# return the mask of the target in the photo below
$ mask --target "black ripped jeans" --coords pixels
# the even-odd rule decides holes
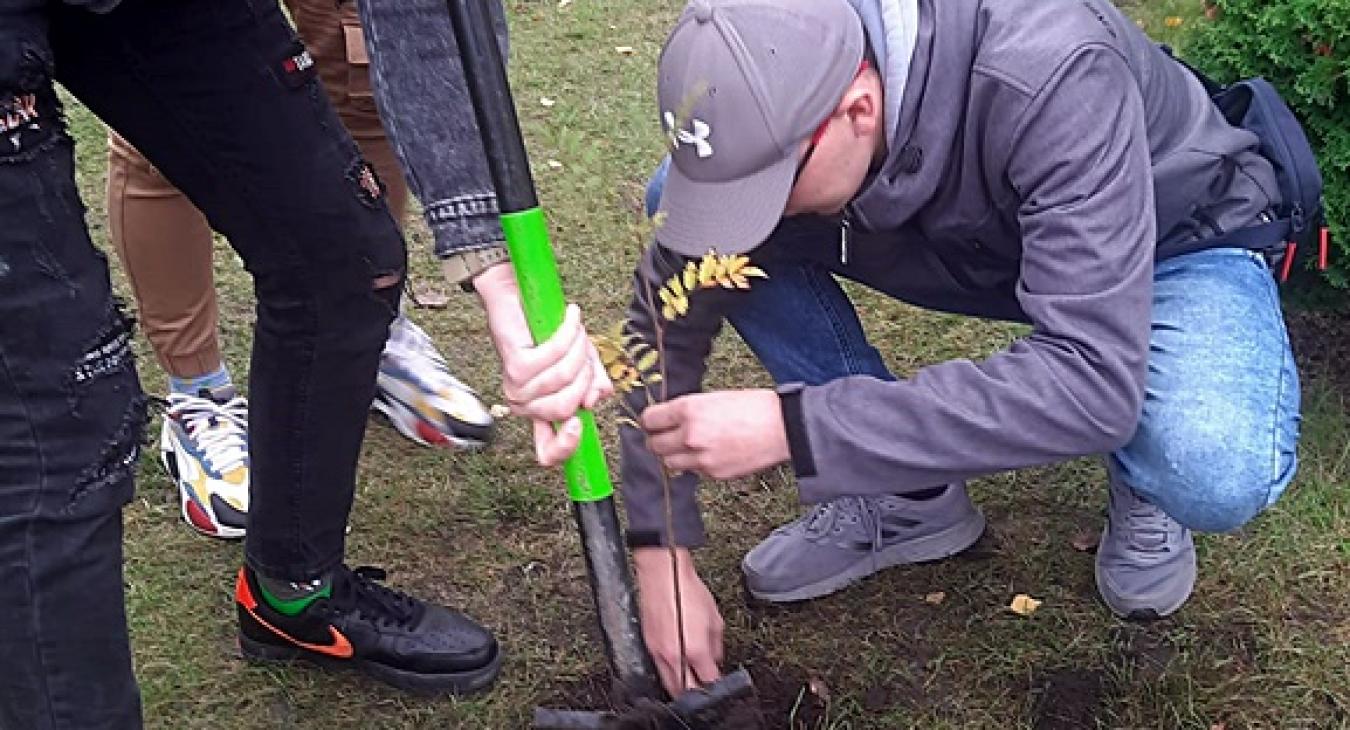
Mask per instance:
[[[143,399],[131,359],[128,324],[111,297],[105,258],[92,246],[75,182],[72,142],[63,125],[55,79],[137,147],[206,213],[214,228],[229,237],[254,279],[258,310],[250,377],[252,489],[247,559],[254,567],[277,577],[306,580],[341,561],[355,470],[381,349],[396,309],[405,262],[404,245],[380,192],[314,78],[307,58],[273,0],[128,0],[104,15],[79,6],[112,3],[0,0],[0,729],[9,730],[139,728],[139,696],[132,673],[123,606],[121,507],[128,501],[143,422]]]

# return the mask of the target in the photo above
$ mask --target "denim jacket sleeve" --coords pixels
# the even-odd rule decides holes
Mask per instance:
[[[499,223],[496,199],[446,6],[443,0],[360,0],[359,8],[371,62],[372,85],[386,132],[396,150],[412,191],[423,206],[425,220],[433,233],[436,256],[445,259],[462,252],[502,246],[504,239]],[[504,57],[507,51],[507,27],[501,2],[489,2]]]

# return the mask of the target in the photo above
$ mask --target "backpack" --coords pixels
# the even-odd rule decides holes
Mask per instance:
[[[1203,239],[1159,247],[1156,258],[1160,260],[1190,252],[1217,247],[1241,247],[1263,252],[1282,282],[1287,280],[1296,262],[1305,262],[1316,253],[1316,266],[1324,271],[1328,265],[1329,234],[1325,222],[1322,179],[1314,153],[1303,129],[1276,89],[1263,78],[1246,79],[1227,85],[1220,84],[1174,55],[1166,45],[1163,50],[1192,73],[1202,84],[1228,123],[1255,133],[1259,141],[1259,151],[1273,166],[1282,202],[1274,210],[1273,220]]]

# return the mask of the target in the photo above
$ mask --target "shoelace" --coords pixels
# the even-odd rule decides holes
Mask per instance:
[[[354,569],[342,567],[337,570],[334,581],[334,590],[330,605],[339,610],[355,610],[361,616],[377,624],[407,628],[412,628],[420,619],[425,607],[410,596],[380,584],[388,577],[386,571],[378,567],[361,566]]]
[[[865,497],[847,497],[818,505],[815,511],[805,517],[805,531],[810,538],[818,539],[827,536],[834,530],[840,519],[849,516],[855,516],[862,529],[869,537],[874,552],[880,550],[883,544],[880,518],[875,505]]]
[[[247,459],[247,424],[248,404],[244,397],[236,397],[222,404],[206,398],[173,392],[168,398],[167,414],[182,424],[190,439],[200,448],[208,468],[216,474],[224,474],[241,464]]]
[[[1171,530],[1171,519],[1158,507],[1131,493],[1127,516],[1127,522],[1129,529],[1128,542],[1133,550],[1148,553],[1165,553],[1170,551],[1168,535]]]
[[[804,517],[804,530],[809,537],[818,538],[829,534],[833,529],[839,518],[838,502],[833,501],[817,505],[811,513]]]

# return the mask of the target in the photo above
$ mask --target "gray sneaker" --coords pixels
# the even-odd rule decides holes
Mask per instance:
[[[920,501],[897,496],[869,497],[847,497],[819,505],[804,516],[777,529],[745,556],[742,565],[748,591],[758,599],[773,602],[803,601],[827,595],[891,566],[944,559],[968,548],[979,539],[985,528],[985,519],[971,502],[963,485],[949,485],[942,494]]]
[[[1195,548],[1190,531],[1165,514],[1161,509],[1135,494],[1130,488],[1118,479],[1111,479],[1108,522],[1101,538],[1096,557],[1096,581],[1101,596],[1110,609],[1121,617],[1139,620],[1155,619],[1170,615],[1183,605],[1193,590],[1197,572]]]

